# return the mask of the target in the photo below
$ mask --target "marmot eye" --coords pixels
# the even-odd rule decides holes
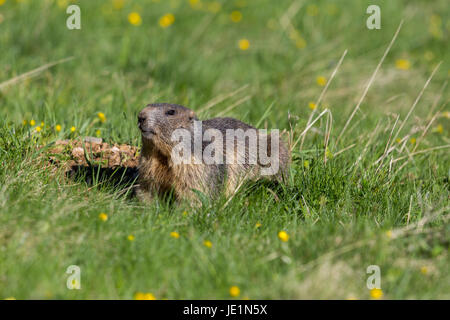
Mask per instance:
[[[175,110],[171,109],[172,110],[168,110],[166,113],[166,115],[174,115],[175,114]]]

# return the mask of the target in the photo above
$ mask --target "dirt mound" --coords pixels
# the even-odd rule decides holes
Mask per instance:
[[[124,144],[120,145],[116,144],[111,145],[102,141],[100,138],[86,137],[81,140],[59,140],[49,147],[43,153],[44,157],[50,162],[50,166],[58,170],[62,168],[68,178],[79,181],[84,181],[90,185],[108,185],[125,194],[133,196],[138,174],[137,170],[139,151],[137,147]]]
[[[74,167],[78,167],[82,166],[87,167],[115,168],[120,167],[131,168],[135,169],[138,164],[138,156],[139,152],[137,147],[124,144],[120,145],[116,144],[111,145],[107,143],[103,142],[101,138],[86,137],[82,140],[57,140],[54,145],[48,149],[46,153],[52,163],[63,167],[67,170],[70,170]]]

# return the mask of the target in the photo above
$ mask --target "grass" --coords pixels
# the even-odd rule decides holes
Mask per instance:
[[[370,299],[366,270],[369,265],[380,266],[383,299],[449,299],[449,165],[448,52],[449,14],[447,1],[377,1],[381,9],[382,29],[366,29],[366,8],[372,1],[353,1],[351,6],[340,1],[203,1],[77,1],[81,8],[82,30],[66,29],[66,1],[5,1],[0,6],[0,164],[0,298],[35,299],[132,299],[137,292],[152,293],[157,299],[230,299],[230,287],[239,286],[239,298],[262,299]],[[205,202],[202,208],[190,208],[186,203],[174,207],[160,200],[146,207],[107,181],[70,180],[49,165],[36,146],[48,145],[58,139],[100,135],[105,141],[141,145],[136,123],[137,113],[149,102],[180,103],[197,111],[202,119],[223,114],[263,127],[291,130],[291,141],[296,141],[289,181],[284,187],[261,182],[244,185],[231,200],[223,198]],[[354,116],[350,117],[402,19],[401,29]],[[81,267],[81,290],[66,289],[67,269],[71,264]],[[318,76],[329,80],[335,68],[336,73],[316,110],[307,107],[316,101],[324,88],[317,83]],[[157,21],[167,13],[173,13],[175,22],[164,29]],[[131,12],[139,13],[143,22],[135,27],[126,19]],[[230,13],[236,10],[242,12],[242,21],[231,22]],[[301,133],[325,109],[330,110],[305,131],[303,144]],[[249,39],[249,49],[239,50],[240,39]],[[277,234],[283,230],[290,236],[287,242],[281,241]],[[425,82],[442,61],[422,95]],[[106,122],[98,121],[97,112],[106,114]],[[339,67],[335,67],[345,50],[349,50]],[[46,65],[70,57],[74,58],[52,66]],[[107,213],[107,221],[99,219],[99,213]],[[40,70],[20,76],[43,66]]]

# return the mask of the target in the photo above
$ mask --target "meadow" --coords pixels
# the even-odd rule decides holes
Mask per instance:
[[[449,246],[449,176],[450,118],[448,81],[450,73],[448,0],[351,1],[314,0],[166,0],[155,1],[109,0],[102,1],[0,0],[0,299],[446,299],[450,299]],[[201,119],[229,115],[260,128],[285,130],[284,138],[293,151],[289,180],[284,186],[261,182],[244,184],[231,198],[204,199],[200,209],[158,200],[147,206],[105,178],[88,183],[82,178],[72,179],[50,165],[42,151],[57,140],[95,136],[109,143],[141,144],[136,115],[147,103],[172,102],[193,108]],[[66,7],[73,3],[81,7],[81,30],[68,30]],[[373,3],[381,7],[381,30],[368,30],[366,8]],[[381,270],[381,290],[367,289],[367,267],[376,264]],[[67,289],[67,268],[72,265],[81,267],[80,290]]]

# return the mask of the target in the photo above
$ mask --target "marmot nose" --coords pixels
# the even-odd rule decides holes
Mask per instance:
[[[141,115],[139,115],[138,118],[138,126],[141,127],[141,125],[145,122],[146,118],[145,116]]]

